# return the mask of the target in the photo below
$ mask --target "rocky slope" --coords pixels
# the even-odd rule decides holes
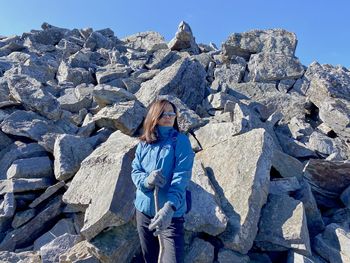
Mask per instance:
[[[0,262],[140,262],[140,250],[134,222],[133,200],[135,192],[130,176],[130,166],[148,105],[157,97],[168,98],[178,106],[180,129],[188,134],[196,154],[190,190],[193,197],[192,209],[186,216],[186,262],[350,262],[350,147],[350,71],[343,67],[314,62],[308,66],[303,66],[295,55],[297,39],[295,34],[282,29],[256,30],[230,35],[219,50],[215,45],[197,44],[188,23],[181,22],[174,38],[169,43],[157,32],[142,32],[119,40],[110,28],[94,31],[90,28],[69,30],[44,23],[41,30],[33,30],[20,36],[0,37]]]

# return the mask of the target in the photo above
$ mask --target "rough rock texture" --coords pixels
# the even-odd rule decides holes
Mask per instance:
[[[252,247],[254,239],[258,229],[257,225],[259,220],[261,207],[265,204],[267,198],[269,183],[269,173],[271,165],[271,159],[272,151],[271,147],[272,139],[263,129],[256,129],[245,134],[233,137],[226,140],[198,153],[198,158],[202,161],[205,168],[210,176],[215,188],[219,195],[222,206],[225,213],[229,218],[227,231],[220,236],[226,247],[245,254]]]
[[[42,254],[43,261],[72,263],[125,262],[137,262],[141,254],[134,219],[135,188],[130,177],[130,166],[148,108],[155,99],[169,99],[177,108],[177,120],[180,131],[187,134],[196,155],[189,188],[192,194],[192,210],[185,215],[185,256],[189,262],[315,262],[347,262],[350,215],[349,143],[350,137],[350,76],[348,68],[315,62],[307,66],[301,64],[295,53],[297,42],[296,35],[283,29],[254,30],[231,34],[219,50],[214,44],[196,43],[192,29],[184,20],[179,26],[174,38],[168,44],[160,33],[150,31],[133,34],[120,40],[110,28],[95,30],[91,28],[67,29],[43,23],[41,27],[18,36],[0,36],[0,251],[0,262],[40,262],[40,255],[33,252],[56,238],[60,240],[65,234],[82,236],[86,240],[79,242],[59,242]]]

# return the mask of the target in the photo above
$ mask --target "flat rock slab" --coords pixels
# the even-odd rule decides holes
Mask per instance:
[[[304,176],[311,186],[317,200],[322,202],[324,205],[328,205],[322,201],[325,199],[337,199],[341,194],[350,184],[350,163],[345,161],[331,161],[315,159],[310,159],[305,167],[305,171]]]
[[[34,143],[26,144],[18,141],[10,145],[5,149],[4,150],[2,158],[0,158],[0,179],[5,179],[7,178],[6,174],[8,169],[14,161],[18,159],[34,157],[39,156],[46,156],[46,151],[43,147],[36,143]]]
[[[53,177],[53,168],[52,161],[47,157],[31,157],[33,158],[19,159],[15,161],[14,161],[10,167],[7,172],[7,177],[8,179],[15,178],[38,178],[49,177],[49,178]]]
[[[17,253],[6,251],[1,251],[0,254],[0,261],[3,263],[12,263],[16,262],[21,263],[37,263],[41,261],[40,254],[37,252],[28,251],[19,253]]]
[[[3,132],[14,135],[26,137],[38,142],[40,144],[48,151],[51,152],[53,151],[54,142],[57,136],[65,132],[60,128],[47,119],[33,112],[29,111],[24,111],[20,110],[16,111],[3,121],[0,126]]]
[[[197,105],[201,103],[204,98],[206,79],[206,72],[202,65],[198,62],[189,60],[190,59],[182,59],[176,62],[172,65],[166,68],[159,73],[152,79],[142,83],[140,88],[135,95],[147,108],[158,95],[172,95],[182,100],[190,109],[195,110]]]
[[[302,202],[296,200],[286,195],[276,195],[270,194],[267,203],[262,211],[262,216],[259,225],[259,231],[255,241],[259,247],[267,251],[284,250],[279,247],[284,247],[285,250],[292,249],[299,253],[307,256],[311,254],[311,249],[305,211]]]
[[[209,234],[215,236],[221,233],[225,230],[227,223],[228,219],[225,215],[220,207],[220,202],[217,197],[213,187],[208,177],[205,173],[205,170],[202,164],[195,158],[194,165],[192,171],[192,178],[190,183],[188,189],[191,193],[192,206],[190,212],[184,215],[185,219],[185,223],[184,225],[186,230],[194,232],[204,232]]]
[[[59,216],[62,210],[63,203],[60,195],[51,201],[42,211],[26,224],[18,228],[7,233],[3,240],[0,244],[0,251],[13,251],[18,248],[26,247],[42,234],[42,232],[47,226],[53,220]]]
[[[48,187],[43,194],[42,194],[31,203],[30,203],[29,207],[32,208],[34,208],[53,195],[62,188],[65,184],[62,180],[54,185]]]
[[[232,137],[224,141],[197,153],[199,161],[201,160],[219,196],[222,207],[229,220],[226,231],[219,236],[223,241],[226,247],[244,254],[248,252],[252,246],[256,234],[257,234],[261,208],[266,203],[268,192],[272,153],[272,139],[264,129],[254,129],[252,131]]]
[[[45,189],[50,186],[52,185],[52,180],[48,178],[37,178],[33,179],[14,179],[0,180],[0,194],[11,193],[9,192],[16,193],[30,191],[40,190]]]
[[[73,235],[66,233],[65,234],[58,237],[51,241],[51,242],[40,248],[40,251],[42,263],[48,263],[59,262],[59,256],[67,251],[76,244],[82,240],[82,237],[78,235]]]
[[[133,191],[134,187],[130,177],[131,171],[131,163],[134,157],[135,146],[138,142],[138,140],[125,135],[119,131],[116,131],[90,155],[83,161],[79,170],[74,177],[68,189],[65,193],[63,197],[64,202],[78,207],[82,210],[87,209],[85,215],[84,226],[81,232],[88,240],[95,236],[105,228],[109,226],[123,225],[130,220],[134,212],[134,208],[133,201],[135,192]]]

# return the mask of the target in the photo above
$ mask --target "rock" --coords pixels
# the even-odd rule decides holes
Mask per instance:
[[[315,198],[311,190],[311,188],[309,184],[304,180],[302,180],[301,183],[301,189],[297,190],[293,195],[293,198],[302,202],[303,204],[307,220],[307,224],[310,238],[312,238],[316,235],[324,230],[325,225],[322,218],[321,213],[318,208]]]
[[[214,247],[210,243],[198,238],[195,238],[186,256],[185,257],[185,261],[183,262],[203,263],[209,263],[213,262],[214,258]]]
[[[313,129],[310,124],[305,121],[305,119],[293,117],[294,118],[291,118],[289,124],[288,122],[288,127],[290,131],[293,138],[297,140],[299,140],[303,138],[305,136],[309,136],[313,133]]]
[[[237,98],[233,96],[223,92],[217,92],[219,93],[211,94],[209,95],[202,103],[208,112],[210,111],[217,110],[223,110],[228,102],[232,103],[233,104],[238,103],[238,102]]]
[[[287,93],[293,86],[295,82],[295,79],[284,79],[280,81],[278,85],[278,90],[282,92]]]
[[[81,162],[93,151],[93,146],[87,142],[87,140],[78,136],[64,134],[57,137],[54,147],[54,171],[56,179],[65,181],[73,177],[75,173],[79,170]]]
[[[349,174],[350,163],[342,161],[328,161],[324,160],[310,159],[305,167],[305,171],[304,176],[307,181],[310,182],[311,187],[317,201],[317,203],[327,207],[332,207],[339,197],[344,190],[349,186],[350,182],[350,172]]]
[[[19,253],[17,253],[6,251],[1,251],[0,254],[0,261],[4,263],[11,263],[15,262],[22,263],[36,263],[41,261],[40,256],[38,252],[27,251]]]
[[[229,138],[239,133],[238,127],[234,124],[230,122],[226,123],[209,123],[195,131],[195,133],[194,131],[195,137],[198,141],[201,147],[201,149],[208,149],[213,146],[214,146],[219,143],[225,141]]]
[[[300,189],[301,187],[297,178],[295,177],[289,177],[285,178],[277,178],[270,181],[270,185],[269,192],[270,194],[279,195],[285,195]]]
[[[349,141],[350,138],[350,130],[349,126],[350,122],[350,105],[349,101],[345,100],[337,99],[326,99],[321,103],[319,112],[319,116],[321,120],[334,130],[335,133]]]
[[[308,230],[307,227],[306,217],[302,203],[286,195],[274,195],[270,194],[266,205],[262,211],[262,217],[259,223],[259,231],[255,241],[259,247],[265,250],[283,250],[292,249],[297,252],[306,256],[311,255],[311,249]]]
[[[139,248],[139,241],[136,229],[130,222],[121,226],[115,227],[103,232],[90,241],[91,245],[89,248],[89,251],[102,262],[110,263],[115,262],[115,259],[118,259],[118,262],[128,262]]]
[[[36,239],[47,226],[56,218],[61,212],[62,208],[62,204],[61,197],[59,196],[51,200],[49,203],[44,210],[43,210],[26,224],[18,228],[7,233],[4,239],[0,244],[0,251],[8,250],[6,251],[12,251],[17,248],[26,246]]]
[[[11,192],[5,194],[2,201],[0,205],[0,222],[2,222],[8,219],[10,219],[14,216],[16,208],[16,201],[13,193]]]
[[[41,247],[40,250],[41,257],[42,263],[46,263],[59,262],[59,256],[63,253],[67,252],[69,249],[82,240],[83,239],[79,236],[77,235],[73,235],[66,233],[65,234],[58,237],[57,237],[49,243]]]
[[[113,130],[117,129],[128,135],[133,135],[137,129],[141,124],[146,113],[146,109],[137,101],[128,101],[126,102],[121,102],[117,104],[113,104],[113,106],[107,106],[100,110],[93,118],[93,119],[98,127],[104,127],[109,128]]]
[[[302,76],[304,72],[304,68],[300,62],[296,57],[273,53],[259,53],[257,54],[252,54],[248,63],[249,74],[248,77],[251,81],[258,82],[263,82],[277,80],[292,79],[296,79]]]
[[[1,148],[0,152],[3,148],[4,149],[8,146],[13,143],[13,139],[12,141],[6,134],[1,131],[0,132],[0,150]]]
[[[75,235],[76,233],[73,223],[72,219],[70,219],[64,218],[57,222],[54,227],[53,227],[47,232],[38,238],[34,241],[34,246],[33,250],[35,251],[39,251],[44,246],[48,244],[56,238],[66,234],[71,235]]]
[[[44,189],[48,187],[52,184],[52,180],[46,177],[44,178],[26,179],[22,178],[18,179],[14,179],[0,180],[0,195],[11,192],[16,193],[28,191],[40,190]]]
[[[287,31],[283,29],[271,29],[267,30],[254,30],[242,33],[235,33],[229,36],[229,37],[222,45],[222,54],[225,61],[229,61],[232,56],[239,56],[244,57],[247,61],[251,54],[255,54],[261,52],[281,53],[289,56],[293,56],[296,48],[297,43],[297,39],[295,34]]]
[[[99,68],[97,69],[96,73],[96,77],[98,84],[101,84],[110,82],[117,79],[124,78],[128,77],[132,70],[131,68],[121,64],[117,64],[112,66],[108,65],[107,67]]]
[[[160,69],[164,69],[172,64],[178,59],[181,57],[175,52],[168,49],[161,49],[152,53],[151,57],[148,60],[145,65],[145,67],[151,70]]]
[[[18,71],[18,74],[25,75],[35,79],[40,82],[43,83],[54,80],[57,72],[58,66],[56,60],[49,56],[44,55],[40,57],[32,56],[25,60],[24,64],[20,63],[17,67]]]
[[[346,207],[350,207],[350,184],[342,193],[340,197],[341,200]]]
[[[306,257],[306,256],[299,254],[291,250],[290,250],[288,254],[288,258],[286,263],[325,263],[327,262],[320,258],[315,255]]]
[[[62,263],[99,263],[102,262],[98,260],[95,256],[91,254],[90,249],[93,246],[87,241],[85,240],[78,243],[71,248],[66,252],[60,255],[59,258],[59,262]]]
[[[49,177],[49,178],[53,176],[52,165],[52,164],[51,160],[47,157],[33,157],[31,158],[21,159],[15,160],[7,171],[7,177],[8,179],[15,178],[36,178]]]
[[[58,69],[57,78],[58,82],[61,83],[68,82],[72,82],[74,86],[76,86],[83,83],[87,83],[87,84],[91,83],[95,83],[95,81],[92,76],[91,72],[83,68],[71,68],[66,62],[62,61]]]
[[[33,209],[28,209],[24,211],[20,211],[16,213],[11,224],[12,228],[16,229],[17,228],[23,225],[33,218],[36,214],[35,210]]]
[[[349,89],[350,81],[350,75],[349,71],[341,67],[335,67],[329,64],[321,65],[316,62],[312,62],[309,66],[305,74],[310,83],[306,93],[310,100],[312,102],[318,107],[320,108],[321,104],[325,99],[330,98],[336,98],[348,100],[350,99],[350,87]]]
[[[244,59],[242,59],[241,63],[234,64],[224,65],[222,67],[214,69],[214,80],[211,85],[211,89],[217,91],[223,90],[223,85],[233,86],[231,85],[234,83],[239,83],[242,79],[243,78],[246,67],[246,63]]]
[[[335,147],[331,138],[317,131],[315,131],[310,135],[309,140],[306,144],[308,148],[312,150],[321,154],[329,155],[337,151]]]
[[[279,173],[282,177],[286,178],[291,177],[295,177],[299,180],[301,180],[303,175],[303,171],[304,165],[299,161],[295,158],[275,149],[273,153],[272,161],[272,165]]]
[[[229,94],[234,96],[239,99],[251,99],[251,107],[260,114],[262,119],[268,119],[269,116],[275,112],[282,112],[283,118],[279,122],[279,124],[283,124],[287,123],[294,117],[305,119],[305,113],[306,97],[296,94],[282,93],[276,90],[276,83],[269,83],[249,82],[247,83],[239,83],[235,84],[231,87],[226,87],[226,92]]]
[[[221,209],[219,205],[219,201],[211,184],[208,177],[205,173],[203,166],[198,160],[195,160],[194,165],[192,172],[192,178],[187,190],[191,191],[192,203],[192,207],[189,213],[185,215],[185,222],[184,226],[186,230],[194,232],[204,232],[209,234],[215,236],[221,233],[225,230],[227,223],[227,218]]]
[[[316,153],[313,151],[307,148],[307,146],[303,143],[292,138],[287,135],[284,134],[279,131],[274,132],[276,133],[278,140],[284,152],[285,153],[292,156],[296,158],[306,158],[317,157]]]
[[[73,113],[77,113],[81,110],[90,108],[92,102],[92,98],[88,96],[79,96],[77,93],[75,88],[69,88],[64,90],[64,94],[58,98],[58,102],[59,102],[62,109],[69,111]]]
[[[161,49],[167,49],[168,47],[163,37],[157,32],[147,31],[148,32],[143,32],[128,36],[122,39],[126,46],[137,50],[142,50],[155,51]]]
[[[108,85],[102,84],[95,86],[94,90],[93,91],[93,97],[97,104],[102,108],[108,105],[113,105],[111,104],[129,101],[136,100],[136,96],[130,92],[122,88],[114,87]]]
[[[61,114],[61,110],[58,102],[54,96],[53,96],[44,89],[41,83],[34,79],[23,75],[13,75],[9,81],[9,89],[11,94],[15,100],[22,103],[26,110],[33,110],[38,112],[42,115],[50,119],[55,120],[59,119]]]
[[[202,162],[219,196],[222,207],[225,213],[229,218],[228,226],[225,232],[218,237],[223,240],[225,247],[246,254],[251,248],[258,229],[257,225],[259,220],[261,207],[265,204],[267,198],[269,183],[269,175],[271,164],[272,149],[271,148],[272,138],[262,129],[255,129],[247,133],[230,138],[196,154]]]
[[[59,182],[53,185],[48,187],[43,194],[42,194],[31,203],[29,205],[30,208],[34,208],[36,207],[44,201],[53,195],[62,188],[66,184],[62,181]]]
[[[350,244],[350,238],[349,229],[346,229],[334,223],[327,226],[324,232],[316,236],[313,247],[317,253],[325,259],[330,262],[338,263],[345,262],[350,262],[350,250],[349,252]]]
[[[247,263],[251,262],[248,256],[240,254],[228,249],[220,249],[218,253],[218,263],[229,263],[233,262],[238,263]]]
[[[92,32],[86,40],[85,44],[84,45],[85,48],[89,48],[93,51],[94,51],[101,48],[110,49],[112,49],[115,45],[115,41],[114,41],[111,39],[106,37],[102,34],[96,31],[94,32]]]
[[[199,54],[199,48],[195,41],[195,39],[193,36],[192,31],[190,27],[186,22],[182,21],[181,21],[180,25],[179,23],[178,29],[175,35],[175,36],[168,44],[169,49],[173,50],[182,51],[187,51],[192,54]]]
[[[99,147],[83,161],[79,170],[74,177],[68,189],[65,193],[63,198],[64,202],[79,207],[83,210],[87,208],[84,222],[84,226],[81,232],[88,240],[95,236],[105,228],[109,226],[117,226],[127,223],[131,218],[134,212],[134,207],[132,202],[135,192],[131,191],[134,187],[130,177],[131,165],[137,140],[124,135],[120,131],[116,131],[110,136],[108,140]],[[128,191],[120,191],[120,189],[128,189]],[[101,176],[105,179],[100,181]]]
[[[187,58],[178,61],[160,72],[152,79],[141,84],[141,88],[135,93],[136,97],[147,107],[159,95],[172,95],[177,97],[187,105],[190,109],[195,110],[196,105],[201,103],[204,98],[206,83],[206,73],[202,65],[196,61],[191,61]]]
[[[47,151],[52,152],[54,147],[54,142],[58,135],[64,133],[64,131],[45,118],[38,115],[33,112],[29,111],[24,111],[20,110],[13,113],[0,124],[2,131],[9,134],[26,137],[36,141],[46,149]]]

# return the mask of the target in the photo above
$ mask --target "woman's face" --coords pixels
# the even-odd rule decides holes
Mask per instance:
[[[175,114],[173,107],[172,108],[171,104],[167,103],[165,106],[164,110],[160,118],[157,123],[160,126],[168,126],[173,127],[175,121],[176,113]]]

